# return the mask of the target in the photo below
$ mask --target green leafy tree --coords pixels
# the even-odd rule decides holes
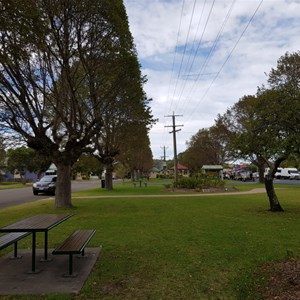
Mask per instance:
[[[179,156],[181,156],[180,161],[184,164],[188,166],[191,172],[195,173],[199,172],[204,164],[213,164],[216,157],[214,152],[208,151],[209,145],[209,129],[204,129],[199,130],[196,134],[192,136],[189,142],[187,142],[187,149],[184,153]]]
[[[285,161],[294,156],[299,154],[300,144],[299,140],[300,128],[300,63],[300,51],[293,53],[287,53],[279,58],[276,69],[272,68],[269,74],[268,82],[271,89],[267,91],[264,87],[258,91],[258,97],[261,101],[259,103],[258,109],[261,115],[261,125],[265,126],[264,135],[266,146],[269,150],[268,155],[270,159],[265,159],[270,170],[265,179],[265,184],[270,204],[270,211],[281,211],[283,210],[278,201],[273,184],[273,180],[278,167]]]
[[[148,176],[148,175],[152,168],[153,162],[152,152],[150,146],[150,142],[148,134],[148,129],[144,126],[138,124],[134,124],[128,131],[128,134],[126,139],[126,143],[122,145],[121,151],[117,158],[119,163],[123,164],[128,171],[131,175],[132,180],[137,180],[144,176]]]
[[[9,149],[7,152],[7,168],[11,173],[15,173],[15,170],[19,172],[22,180],[26,171],[33,172],[37,173],[38,175],[47,170],[52,161],[46,159],[42,157],[34,150],[23,146],[15,149]]]
[[[257,115],[255,106],[258,100],[255,96],[248,95],[243,97],[223,115],[218,115],[216,122],[223,125],[227,131],[226,137],[227,141],[226,148],[229,156],[232,160],[241,159],[250,160],[258,168],[260,177],[260,182],[264,182],[264,169],[266,165],[265,161],[259,152],[259,146],[263,146],[263,141],[257,138]]]
[[[226,148],[226,137],[225,139],[226,128],[220,123],[216,123],[215,125],[209,128],[199,130],[191,139],[187,144],[187,150],[183,153],[181,155],[180,161],[184,164],[188,166],[190,170],[194,173],[200,172],[203,165],[207,165],[222,164],[226,161],[227,157]]]
[[[113,187],[113,183],[112,176],[116,163],[119,162],[120,157],[124,157],[123,152],[128,154],[129,148],[134,155],[137,153],[136,148],[131,147],[133,137],[139,136],[140,140],[148,139],[148,128],[154,121],[148,106],[149,100],[147,99],[142,87],[146,79],[141,76],[137,59],[134,54],[131,60],[121,62],[126,65],[129,63],[128,68],[124,68],[124,78],[128,79],[127,89],[122,90],[117,97],[118,101],[116,101],[117,105],[109,107],[102,116],[104,120],[104,124],[100,135],[95,137],[96,150],[94,154],[105,167],[105,185],[106,189],[111,190]],[[139,145],[142,142],[138,141]]]
[[[299,130],[299,125],[293,120],[289,116],[295,108],[293,106],[289,107],[288,112],[285,113],[289,100],[284,92],[274,89],[270,90],[266,90],[262,92],[260,90],[258,98],[260,100],[257,108],[260,113],[260,120],[258,124],[265,129],[259,132],[258,136],[264,143],[260,148],[260,155],[269,169],[268,173],[265,177],[265,185],[270,204],[270,211],[284,211],[279,203],[273,184],[274,177],[278,167],[290,157],[299,151],[298,144],[295,133]],[[291,126],[292,122],[295,124]]]
[[[233,157],[241,159],[249,160],[255,165],[259,167],[260,175],[263,176],[264,168],[267,166],[272,167],[273,172],[273,166],[271,162],[274,161],[274,169],[278,167],[282,161],[286,159],[285,144],[279,133],[282,128],[279,124],[274,123],[275,119],[270,116],[270,107],[278,109],[278,93],[273,90],[267,90],[263,93],[261,92],[259,96],[245,96],[242,98],[219,119],[223,121],[231,133],[231,137],[229,147]],[[267,175],[265,179],[266,190],[269,197],[270,206],[270,210],[275,211],[281,211],[283,210],[276,195],[273,185],[274,172]]]
[[[100,177],[103,171],[103,164],[101,164],[97,158],[96,158],[91,154],[87,153],[83,153],[78,160],[73,166],[73,173],[81,173],[81,175],[85,178],[89,178],[91,174],[97,175],[100,179]]]
[[[108,108],[122,102],[124,98],[116,97],[127,86],[123,80],[124,69],[119,66],[120,57],[130,56],[134,52],[131,34],[128,30],[128,21],[122,0],[42,1],[29,0],[21,2],[17,0],[8,0],[1,3],[0,30],[0,131],[10,135],[11,139],[21,140],[41,154],[52,159],[56,166],[58,176],[55,203],[56,207],[71,207],[71,167],[77,161],[81,154],[94,151],[94,135],[100,135],[104,124],[103,116]]]
[[[265,166],[269,166],[269,171],[264,180],[271,211],[284,211],[280,204],[273,185],[274,177],[278,167],[292,156],[299,155],[300,112],[300,95],[299,90],[300,58],[299,53],[288,54],[287,53],[278,60],[277,68],[271,70],[268,81],[270,85],[270,90],[264,87],[260,88],[255,96],[244,96],[240,101],[227,111],[222,120],[232,134],[230,144],[231,151],[235,152],[235,157],[247,158],[260,167]]]
[[[5,165],[6,153],[4,141],[4,139],[0,137],[0,170],[3,170]]]

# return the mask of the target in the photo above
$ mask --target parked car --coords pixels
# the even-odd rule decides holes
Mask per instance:
[[[38,181],[33,184],[33,193],[34,195],[38,195],[40,193],[55,195],[55,194],[57,175],[47,175],[43,177]]]
[[[235,172],[234,177],[235,180],[248,181],[254,181],[253,176],[251,171],[245,170],[241,170],[243,171],[239,171]]]

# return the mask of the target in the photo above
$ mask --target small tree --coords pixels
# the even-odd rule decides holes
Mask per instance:
[[[281,161],[285,159],[281,154],[285,153],[285,146],[280,139],[276,138],[276,132],[278,131],[278,127],[273,122],[267,123],[265,114],[269,114],[271,112],[265,110],[264,108],[269,106],[272,101],[276,102],[274,93],[272,96],[266,92],[267,93],[259,97],[251,96],[245,96],[230,109],[221,118],[231,132],[229,146],[232,153],[233,157],[249,160],[261,169],[260,173],[262,173],[265,166],[269,166],[272,170],[269,175],[265,179],[266,190],[269,198],[270,206],[270,211],[281,211],[283,210],[276,195],[273,185],[273,180],[275,172]],[[275,158],[274,167],[271,162]],[[280,153],[279,157],[276,156]]]
[[[120,154],[118,157],[118,161],[127,167],[131,175],[131,180],[137,180],[144,176],[148,176],[152,167],[153,160],[152,156],[152,152],[150,146],[150,142],[148,134],[148,129],[141,124],[133,124],[128,132],[128,135],[126,141],[122,146]]]
[[[81,175],[88,179],[89,178],[91,174],[97,175],[100,179],[100,177],[103,171],[103,164],[101,164],[97,158],[96,158],[91,154],[89,154],[83,153],[75,164],[74,164],[72,169],[73,171],[74,176],[76,176],[76,173],[81,173]]]
[[[283,211],[275,191],[273,184],[274,177],[278,167],[291,156],[299,154],[300,144],[299,140],[300,128],[300,58],[299,53],[286,54],[278,60],[277,69],[272,69],[269,75],[270,90],[264,87],[260,88],[255,96],[245,96],[222,116],[222,120],[232,134],[230,142],[231,149],[237,157],[251,159],[252,162],[259,164],[259,167],[265,166],[269,166],[269,172],[265,177],[265,186],[269,201],[271,211]]]
[[[190,140],[187,144],[188,147],[186,151],[180,155],[180,160],[186,165],[187,165],[192,172],[196,173],[200,171],[203,165],[208,164],[222,164],[228,159],[225,146],[227,142],[225,138],[226,134],[226,127],[221,123],[216,121],[215,125],[209,128],[199,130]]]
[[[24,175],[26,171],[33,172],[37,173],[38,175],[47,170],[52,161],[44,157],[40,156],[35,150],[23,146],[15,149],[9,149],[7,152],[7,169],[12,173],[19,171],[22,181]]]

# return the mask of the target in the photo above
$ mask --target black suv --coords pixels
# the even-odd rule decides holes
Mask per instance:
[[[55,194],[57,175],[47,175],[43,177],[38,181],[33,184],[33,193],[34,195],[38,195],[39,193],[43,193],[52,195],[56,195]]]

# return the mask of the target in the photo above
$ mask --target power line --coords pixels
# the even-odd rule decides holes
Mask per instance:
[[[184,9],[184,5],[185,1],[183,0],[182,3],[180,19],[179,26],[177,33],[177,38],[176,43],[175,50],[173,58],[172,69],[169,85],[168,89],[167,102],[169,101],[170,90],[172,78],[174,72],[175,66],[175,61],[178,47],[179,43],[179,37],[181,28],[183,13]],[[172,99],[171,102],[170,107],[172,104]]]
[[[205,59],[204,63],[202,65],[198,74],[195,74],[196,78],[192,87],[189,92],[188,97],[187,95],[187,100],[185,103],[185,107],[187,107],[187,103],[190,101],[189,97],[193,92],[195,89],[196,85],[199,80],[200,76],[202,76],[206,75],[204,72],[211,58],[213,53],[215,50],[225,28],[230,16],[236,1],[237,0],[233,0],[229,9],[222,24],[220,29],[208,54]],[[218,73],[216,72],[212,73],[209,74],[211,75],[215,75]],[[198,47],[197,52],[198,50],[200,45],[198,45]],[[191,67],[189,71],[191,72]]]
[[[236,0],[233,0],[219,31],[208,54],[205,59],[198,74],[192,75],[191,71],[195,63],[205,32],[207,29],[209,20],[211,16],[215,0],[214,0],[210,9],[209,14],[206,20],[205,25],[201,37],[196,50],[193,57],[192,63],[189,66],[191,55],[190,55],[187,64],[185,68],[185,73],[188,69],[190,74],[185,74],[185,80],[178,100],[182,100],[183,92],[188,79],[192,76],[197,76],[197,77],[192,88],[189,92],[189,96],[190,96],[199,80],[200,76],[209,75],[215,75],[212,80],[209,86],[206,90],[204,94],[196,104],[192,112],[188,114],[189,120],[196,110],[200,104],[207,95],[212,86],[217,79],[232,55],[254,18],[262,4],[264,0],[261,0],[259,4],[231,50],[218,71],[216,72],[208,72],[206,71],[213,54],[214,53],[223,33],[225,27],[233,10]],[[175,80],[175,71],[176,55],[178,54],[179,44],[179,39],[180,31],[182,26],[182,22],[184,6],[184,0],[183,0],[179,28],[177,34],[177,41],[173,60],[172,71],[168,92],[168,103],[169,101],[170,94],[172,75]],[[173,133],[174,153],[174,161],[177,160],[176,137],[176,131],[177,133],[176,127],[180,125],[175,125],[175,117],[180,115],[168,115],[167,117],[173,117],[173,126],[163,126],[166,127],[171,127],[174,129],[169,133]],[[178,82],[179,78],[182,73],[182,67],[185,60],[182,56],[180,68],[176,80],[177,78],[175,89],[173,93],[173,98],[171,99],[170,108],[171,109],[174,100]],[[190,34],[192,18],[191,18],[187,37],[184,49],[188,48],[187,47],[188,39]],[[193,18],[195,6],[195,2],[194,1],[192,16]],[[174,171],[177,166],[177,162],[174,167]],[[190,102],[190,97],[186,99]],[[183,56],[186,52],[185,49]],[[179,103],[175,106],[178,107]],[[185,108],[187,103],[185,102]],[[194,47],[191,49],[194,50]],[[198,26],[197,29],[198,32]]]
[[[202,43],[205,32],[210,18],[215,4],[215,0],[214,0],[211,5],[210,10],[207,17],[204,28],[202,32],[201,37],[198,44],[196,51],[195,51],[193,59],[189,69],[189,72],[187,73],[190,73],[194,64],[196,58],[199,50]],[[182,96],[187,81],[184,81],[183,87],[180,94],[176,108],[178,107],[178,104]],[[203,9],[204,11],[204,6]],[[206,2],[205,3],[206,5]]]
[[[204,99],[209,91],[213,84],[216,80],[220,74],[223,69],[225,65],[228,61],[245,33],[247,30],[258,11],[264,0],[261,0],[259,4],[242,32],[237,41],[231,50],[229,54],[226,58],[219,70],[216,74],[209,86],[200,100],[197,104],[197,106],[192,111],[189,115],[189,120],[191,116],[192,116],[202,100]]]
[[[179,25],[177,33],[177,38],[176,43],[175,50],[173,58],[172,69],[169,83],[168,90],[167,99],[167,103],[169,102],[170,96],[170,91],[173,74],[176,72],[174,72],[175,68],[175,63],[177,51],[179,43],[179,39],[182,22],[184,8],[185,2],[185,0],[183,0],[182,3],[181,9],[181,13],[180,18]],[[170,107],[172,106],[172,101],[174,100],[171,100]],[[165,135],[165,132],[164,133]]]
[[[179,70],[177,77],[176,84],[175,82],[175,87],[173,92],[173,96],[170,105],[170,110],[174,99],[177,87],[180,76],[183,63],[186,51],[189,38],[192,22],[195,10],[196,0],[194,0],[194,2],[191,16],[190,20],[187,34],[185,43],[184,50],[182,56],[180,65]]]

